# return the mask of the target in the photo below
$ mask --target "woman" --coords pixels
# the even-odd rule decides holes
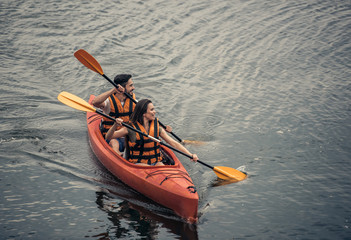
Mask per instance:
[[[158,166],[165,165],[161,162],[162,158],[160,151],[160,144],[136,132],[125,127],[123,127],[116,131],[117,127],[122,126],[123,119],[117,118],[114,124],[106,134],[105,139],[108,140],[128,136],[129,157],[127,160],[133,163],[148,166]],[[173,147],[192,156],[193,162],[198,160],[197,154],[192,154],[181,144],[170,137],[165,130],[160,127],[159,126],[157,118],[155,117],[156,111],[151,101],[147,99],[142,99],[136,105],[134,111],[131,115],[129,125],[145,133],[146,134],[159,139],[160,137]]]

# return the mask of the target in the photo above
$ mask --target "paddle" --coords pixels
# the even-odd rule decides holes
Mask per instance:
[[[64,104],[73,108],[79,110],[87,112],[95,112],[114,121],[116,120],[112,117],[103,113],[101,109],[96,109],[84,100],[74,95],[67,92],[61,92],[58,96],[58,100]],[[198,161],[199,163],[207,167],[212,169],[219,178],[226,180],[233,180],[240,181],[246,179],[247,175],[238,170],[229,167],[225,167],[219,166],[213,167],[199,160]],[[158,139],[155,138],[144,133],[137,129],[136,129],[125,123],[122,123],[122,125],[147,137],[158,143],[167,147],[189,158],[193,157],[169,145],[164,143]]]
[[[88,68],[98,73],[111,83],[115,88],[119,87],[110,79],[105,75],[102,69],[102,68],[98,62],[94,57],[84,50],[82,49],[78,49],[74,54],[75,57],[84,65]],[[199,141],[185,140],[180,139],[177,135],[172,132],[169,132],[180,142],[189,143],[202,144]],[[138,102],[134,99],[133,99],[131,95],[125,92],[124,94],[129,98],[135,103],[137,103]],[[162,127],[166,129],[166,126],[159,121],[159,123]]]

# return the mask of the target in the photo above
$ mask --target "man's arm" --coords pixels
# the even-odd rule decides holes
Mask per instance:
[[[116,88],[114,88],[101,94],[95,97],[92,102],[93,106],[97,107],[98,108],[104,109],[105,107],[105,101],[109,96],[113,94],[117,91]]]

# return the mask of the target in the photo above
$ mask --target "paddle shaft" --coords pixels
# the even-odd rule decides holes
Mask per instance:
[[[67,92],[61,92],[57,97],[59,101],[75,109],[82,111],[90,112],[94,112],[99,114],[113,121],[116,120],[112,117],[103,113],[102,109],[97,109],[92,106],[87,102],[80,98],[74,95]],[[235,179],[240,181],[245,179],[247,176],[246,174],[234,169],[226,167],[213,167],[203,162],[198,160],[198,162],[211,169],[215,172],[218,177],[222,179]],[[187,157],[191,158],[193,157],[179,150],[160,141],[160,140],[146,134],[128,125],[129,124],[122,123],[122,125],[147,137],[154,141],[167,147]]]
[[[110,78],[109,78],[104,74],[102,74],[103,77],[111,83],[114,87],[118,89],[117,83],[116,85]],[[136,104],[138,101],[134,99],[131,95],[125,92],[124,93],[125,95]],[[169,132],[180,142],[182,142],[182,138],[181,140],[177,135],[172,132]],[[166,128],[166,126],[162,123],[159,121],[159,123],[165,130]]]

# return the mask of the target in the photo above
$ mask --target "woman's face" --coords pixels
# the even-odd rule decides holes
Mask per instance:
[[[149,103],[147,109],[146,113],[144,113],[144,117],[148,120],[150,121],[155,119],[156,111],[154,106],[153,103]]]

